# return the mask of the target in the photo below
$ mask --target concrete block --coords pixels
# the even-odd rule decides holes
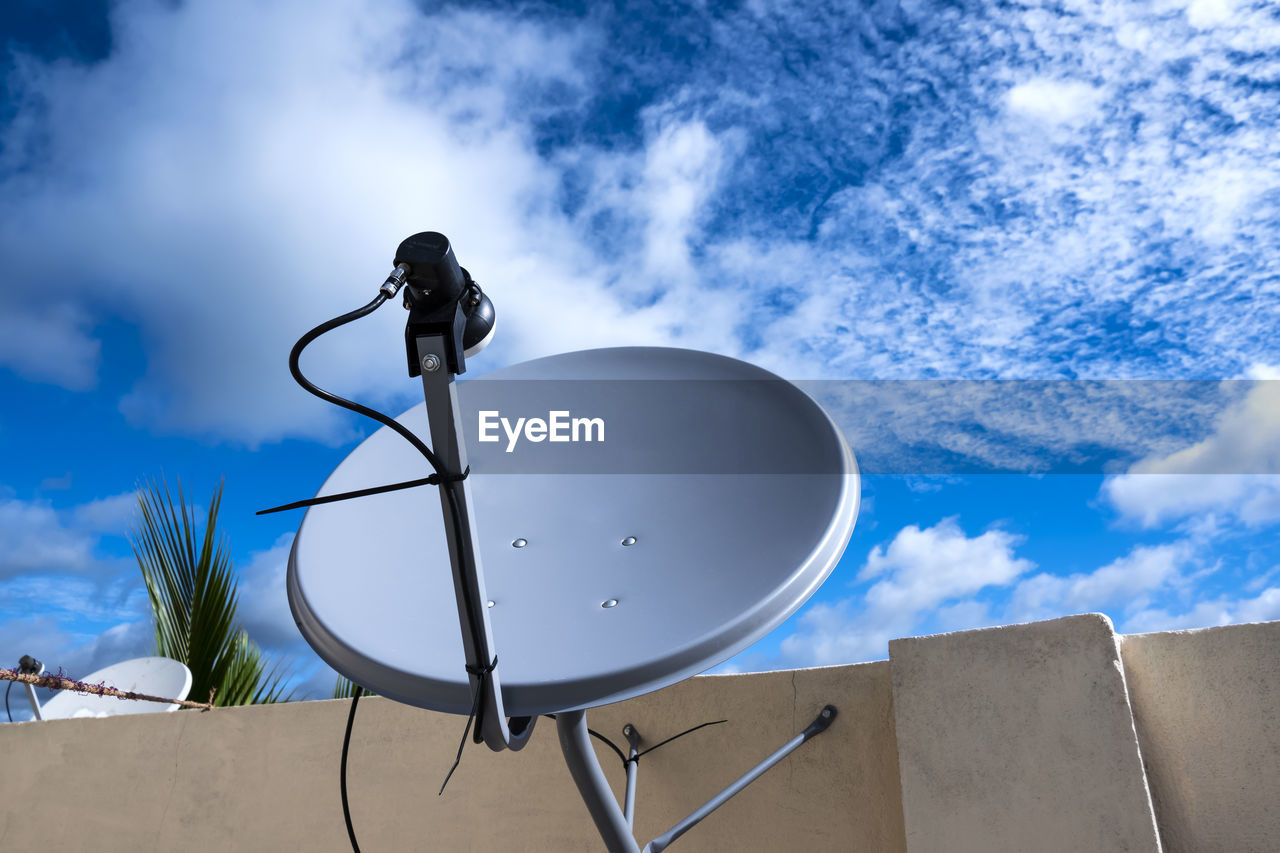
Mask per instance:
[[[1122,650],[1136,723],[1163,842],[1170,853],[1229,853],[1280,850],[1280,621],[1123,637]]]
[[[1104,615],[1090,614],[1037,623],[901,640],[889,643],[907,847],[913,853],[982,851],[1065,851],[1160,851],[1160,847],[1113,627]]]

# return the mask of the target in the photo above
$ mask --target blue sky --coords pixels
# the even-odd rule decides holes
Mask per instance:
[[[210,0],[111,3],[13,1],[0,16],[5,85],[0,103],[0,661],[30,653],[75,675],[149,650],[152,639],[144,592],[125,537],[139,480],[179,476],[201,500],[225,477],[224,524],[242,580],[242,622],[268,650],[292,659],[301,691],[325,696],[333,679],[300,639],[288,613],[282,578],[295,517],[254,518],[253,510],[308,495],[369,428],[297,390],[284,363],[298,333],[367,299],[404,235],[443,230],[498,304],[499,333],[472,371],[593,345],[679,345],[734,355],[796,380],[972,380],[942,426],[936,409],[835,408],[864,460],[907,448],[932,464],[883,466],[866,477],[864,508],[845,558],[809,606],[728,669],[827,664],[884,658],[888,638],[1102,610],[1125,632],[1280,619],[1280,344],[1280,13],[1267,4],[1213,0],[1175,2],[726,4],[446,4]],[[399,314],[387,311],[315,347],[307,369],[336,390],[398,412],[419,392],[403,374]],[[1003,380],[1100,380],[1115,395],[1132,388],[1158,416],[1114,418],[1107,407],[1028,405]],[[1051,460],[1079,451],[1085,433],[1095,460],[1068,474]],[[1205,394],[1165,393],[1167,380],[1193,380]]]

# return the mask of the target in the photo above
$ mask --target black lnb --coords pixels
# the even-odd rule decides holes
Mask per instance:
[[[424,311],[457,302],[470,285],[470,281],[464,270],[460,267],[447,237],[437,232],[428,231],[416,234],[404,240],[398,247],[394,261],[395,265],[406,264],[410,271],[406,281],[409,302]]]

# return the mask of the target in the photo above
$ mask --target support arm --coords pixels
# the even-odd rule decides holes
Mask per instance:
[[[600,767],[590,740],[584,711],[558,712],[556,719],[562,750],[574,781],[610,853],[642,853],[634,838],[630,820],[634,814],[634,777],[628,772],[628,808],[624,811],[617,802]],[[660,853],[678,838],[778,763],[805,742],[826,730],[837,715],[837,708],[827,704],[809,726],[683,820],[644,847],[643,853]]]
[[[465,479],[453,484],[454,500],[445,492],[449,485],[441,486],[440,495],[466,661],[473,691],[482,689],[476,734],[494,751],[522,749],[533,730],[536,718],[516,718],[508,721],[503,705],[500,676],[501,660],[487,676],[480,674],[491,665],[496,656],[486,602],[487,598],[479,552],[479,540],[469,515],[472,501],[470,483]],[[447,471],[453,475],[467,471],[468,462],[454,378],[448,367],[445,341],[442,335],[421,335],[415,339],[417,359],[420,365],[432,446]],[[469,541],[458,542],[458,531]]]

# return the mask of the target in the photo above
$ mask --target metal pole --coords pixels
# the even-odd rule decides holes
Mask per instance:
[[[824,731],[836,715],[836,709],[829,704],[807,728],[696,810],[665,833],[657,837],[644,848],[644,853],[660,853],[674,841],[762,775],[810,738]]]
[[[584,711],[557,712],[556,721],[561,747],[571,774],[609,853],[639,853],[639,848],[633,837],[627,818],[619,807],[601,769],[591,743]],[[632,778],[629,768],[628,781]]]
[[[628,723],[623,729],[623,733],[628,741],[628,759],[626,763],[626,783],[624,813],[627,824],[634,836],[635,799],[638,768],[637,755],[638,757],[639,735],[634,726]]]
[[[43,720],[41,709],[34,687],[28,683],[23,683],[26,690],[29,702],[33,712],[35,720]],[[41,668],[41,674],[45,671]]]
[[[472,502],[470,482],[463,480],[455,485],[459,526],[470,547],[462,548],[455,535],[452,505],[443,487],[439,490],[466,661],[473,669],[487,667],[494,659],[492,630],[486,605],[487,597],[479,554],[479,539],[468,513]],[[466,470],[468,462],[454,377],[449,371],[444,338],[439,335],[424,335],[416,339],[417,357],[422,367],[422,377],[432,448],[448,472],[458,474]],[[505,749],[518,750],[524,746],[533,730],[533,719],[519,732],[511,733],[503,706],[499,674],[500,662],[486,680],[474,672],[469,678],[474,691],[485,681],[483,729],[480,733],[486,744],[494,751]]]

